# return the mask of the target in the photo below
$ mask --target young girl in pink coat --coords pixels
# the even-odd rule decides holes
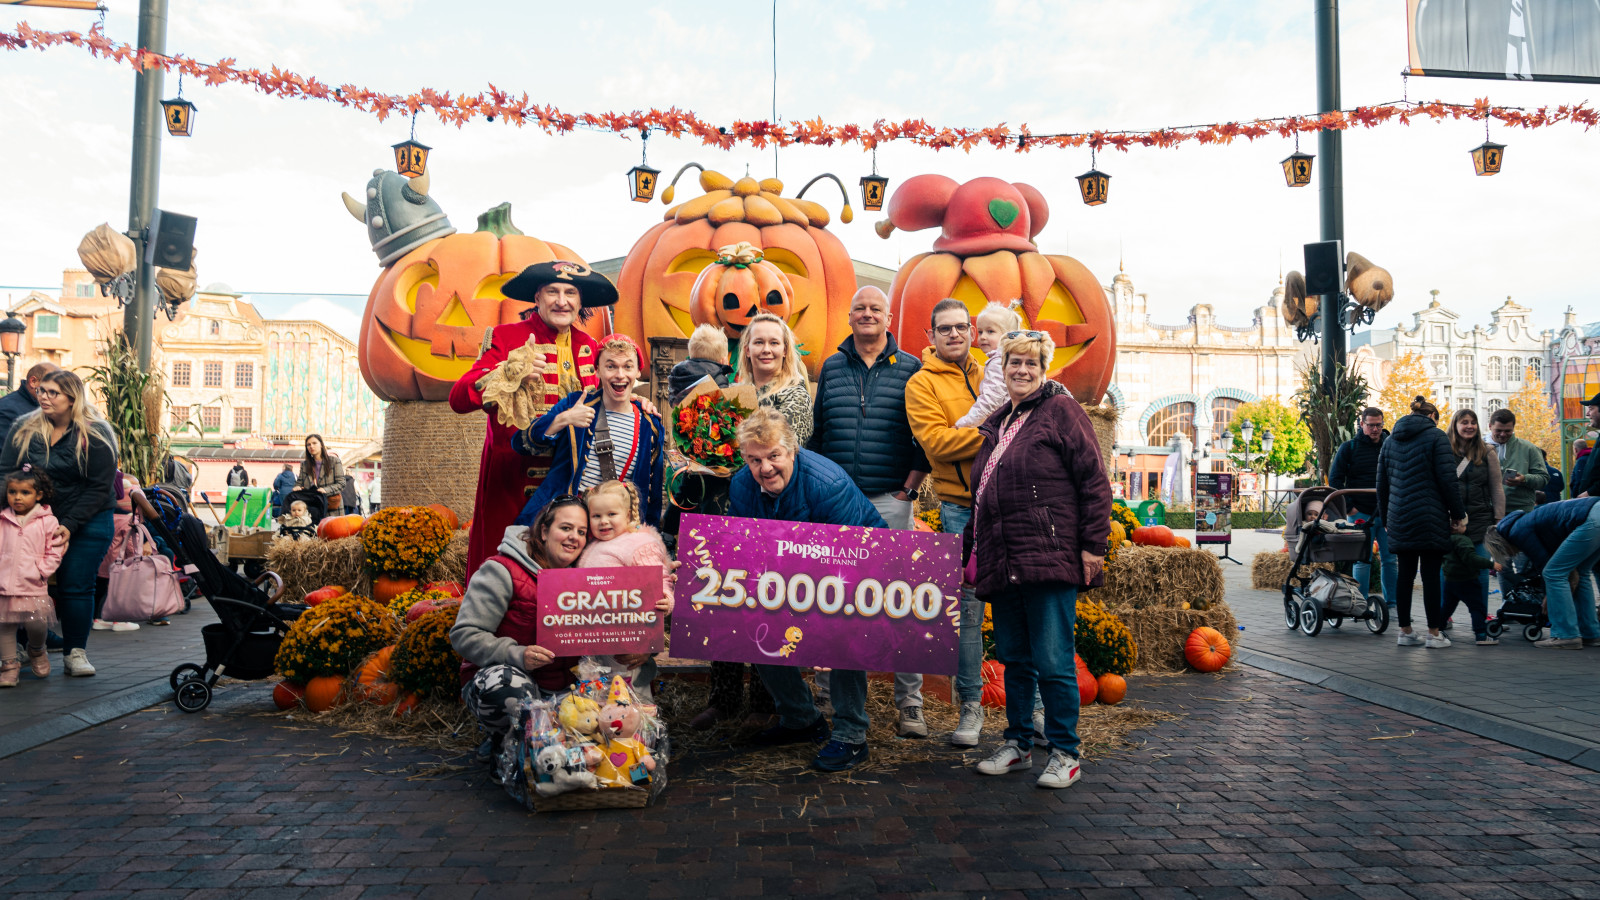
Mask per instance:
[[[5,481],[6,507],[0,514],[0,689],[18,685],[22,661],[16,641],[16,629],[19,624],[26,630],[31,671],[38,677],[46,677],[50,670],[45,645],[47,629],[55,622],[54,607],[48,593],[48,580],[61,563],[65,547],[54,545],[52,539],[59,523],[46,504],[53,493],[49,478],[43,473],[26,469],[9,474]]]
[[[671,613],[673,606],[673,585],[671,579],[671,563],[665,546],[655,528],[641,524],[641,505],[637,487],[630,481],[609,480],[591,488],[586,497],[589,513],[588,543],[577,563],[578,568],[654,566],[662,570],[662,595],[654,607],[663,616]],[[642,704],[652,704],[649,679],[639,677],[642,667],[651,660],[648,654],[596,657],[600,665],[611,665],[614,674],[621,675],[630,685]]]

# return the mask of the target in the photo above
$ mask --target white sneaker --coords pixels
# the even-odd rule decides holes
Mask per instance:
[[[1012,772],[1029,770],[1032,766],[1031,751],[1023,751],[1015,741],[1008,741],[990,757],[976,764],[976,771],[981,774],[992,775],[1002,775]]]
[[[1424,645],[1424,641],[1422,637],[1414,632],[1400,632],[1397,638],[1397,646],[1420,646]]]
[[[1436,636],[1430,634],[1425,640],[1424,644],[1426,648],[1433,649],[1441,649],[1451,646],[1451,641],[1442,632]]]
[[[77,648],[66,652],[64,659],[65,674],[70,677],[88,677],[96,674],[95,667],[88,661],[85,649]]]
[[[114,632],[129,632],[139,630],[140,625],[133,622],[114,622],[110,624],[110,629]]]
[[[1043,788],[1057,789],[1069,787],[1081,778],[1081,767],[1079,759],[1059,750],[1052,750],[1045,771],[1036,781],[1036,786]]]
[[[922,706],[912,706],[901,709],[897,733],[900,738],[921,738],[928,736],[928,727],[922,715]]]
[[[1036,709],[1033,714],[1032,719],[1032,726],[1034,734],[1034,743],[1042,748],[1049,746],[1049,742],[1045,735],[1045,715],[1043,709]]]
[[[957,729],[951,734],[950,744],[960,747],[972,747],[978,744],[985,717],[981,704],[977,702],[962,703]]]
[[[113,623],[109,621],[97,618],[93,620],[92,630],[99,631],[111,630],[113,627]]]

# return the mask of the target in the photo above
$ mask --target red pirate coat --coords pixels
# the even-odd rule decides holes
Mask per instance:
[[[553,462],[549,456],[526,457],[517,453],[510,444],[515,428],[500,424],[491,410],[487,424],[470,533],[466,575],[469,579],[481,562],[494,554],[507,526],[512,525],[528,498],[538,489]],[[488,345],[473,365],[452,387],[448,401],[457,414],[484,409],[481,391],[476,386],[477,381],[505,360],[510,351],[533,341],[540,344],[555,344],[556,332],[535,314],[522,322],[494,327],[485,335]],[[591,336],[574,327],[570,332],[573,360],[578,370],[576,374],[584,387],[598,388],[594,365],[597,345]],[[557,354],[553,350],[546,354],[545,393],[533,415],[538,416],[562,398]]]

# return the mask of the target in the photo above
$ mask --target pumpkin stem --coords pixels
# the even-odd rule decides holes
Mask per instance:
[[[511,205],[508,201],[478,215],[478,223],[477,232],[491,232],[498,238],[503,238],[509,235],[523,235],[524,233],[513,224],[511,218]]]
[[[690,162],[681,167],[678,171],[662,194],[662,200],[663,204],[670,204],[674,196],[676,183],[686,171],[692,167],[704,173],[706,170],[698,163]]]
[[[807,190],[818,181],[824,179],[831,179],[837,184],[841,192],[844,203],[840,218],[843,223],[848,224],[853,220],[853,211],[850,205],[848,192],[840,179],[831,173],[823,173],[811,179],[796,195],[796,199],[802,198]]]

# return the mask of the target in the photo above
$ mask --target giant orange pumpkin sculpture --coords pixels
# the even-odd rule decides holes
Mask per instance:
[[[785,276],[793,292],[784,316],[801,345],[809,375],[815,377],[823,361],[848,333],[848,305],[857,285],[852,261],[841,241],[826,229],[831,217],[825,208],[813,201],[782,197],[783,183],[777,179],[729,178],[717,172],[702,170],[698,181],[705,194],[666,210],[665,221],[648,230],[629,251],[617,279],[619,298],[614,310],[615,330],[628,335],[645,347],[649,337],[687,337],[699,321],[717,321],[732,338],[748,318],[749,307],[717,310],[715,318],[696,318],[693,288],[702,271],[716,263],[720,248],[744,242],[759,250],[763,260]],[[671,203],[672,188],[663,193],[663,201]]]
[[[387,401],[447,401],[450,388],[478,356],[485,328],[518,321],[531,311],[531,304],[506,298],[499,288],[529,265],[561,259],[582,262],[582,258],[569,248],[522,234],[511,222],[509,203],[480,215],[475,233],[457,233],[427,192],[426,176],[407,180],[393,172],[378,170],[368,185],[366,207],[346,193],[344,200],[351,213],[365,223],[383,269],[368,297],[359,344],[360,370],[374,394]],[[577,326],[599,337],[603,324],[598,318]]]
[[[1069,256],[1040,254],[1033,240],[1049,220],[1048,205],[1041,194],[1030,186],[985,176],[960,184],[945,176],[929,174],[908,178],[893,194],[887,207],[888,218],[876,227],[884,239],[895,229],[911,231],[940,227],[942,232],[930,252],[913,257],[900,268],[891,287],[890,304],[901,346],[919,354],[927,345],[924,329],[934,305],[947,296],[962,300],[975,315],[988,303],[1019,300],[1026,327],[1050,333],[1057,347],[1048,375],[1068,387],[1082,404],[1099,404],[1110,381],[1115,360],[1116,336],[1112,312],[1103,288],[1085,266]]]

